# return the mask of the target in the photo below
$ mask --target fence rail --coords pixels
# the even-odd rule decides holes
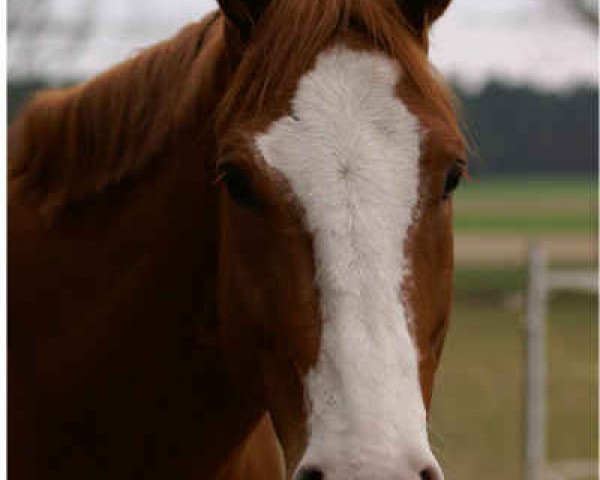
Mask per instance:
[[[545,479],[550,480],[557,480],[586,479],[594,478],[598,472],[598,462],[589,460],[569,460],[571,461],[553,462],[546,466],[545,475]]]
[[[525,405],[524,480],[572,480],[580,478],[587,479],[597,474],[598,462],[590,460],[577,460],[562,462],[549,463],[547,458],[546,437],[546,414],[547,410],[546,385],[547,368],[546,359],[546,321],[549,295],[554,290],[582,291],[592,293],[598,293],[598,272],[591,270],[549,270],[546,252],[540,244],[533,244],[529,246],[528,261],[528,283],[525,348],[526,352],[525,373]]]

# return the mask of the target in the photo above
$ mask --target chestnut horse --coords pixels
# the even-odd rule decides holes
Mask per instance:
[[[280,478],[339,480],[442,479],[427,438],[427,413],[450,310],[452,274],[451,194],[464,172],[465,147],[450,96],[427,59],[429,27],[443,12],[450,0],[220,0],[220,11],[81,86],[36,95],[9,130],[9,479],[14,480]]]

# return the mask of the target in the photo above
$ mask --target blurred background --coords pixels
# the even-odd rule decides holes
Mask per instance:
[[[432,442],[450,480],[476,479],[507,480],[524,478],[524,451],[531,434],[525,427],[528,381],[525,370],[528,347],[525,334],[532,281],[528,272],[528,244],[538,244],[547,257],[544,274],[567,271],[573,279],[541,296],[543,326],[540,341],[546,348],[542,360],[547,394],[533,403],[543,413],[544,479],[597,478],[598,425],[597,292],[592,276],[597,280],[598,52],[598,8],[596,0],[457,0],[432,31],[432,61],[452,83],[461,101],[473,148],[470,160],[471,178],[455,196],[456,262],[456,297],[453,318],[438,378],[431,421]],[[37,89],[64,85],[86,79],[147,46],[176,32],[183,24],[198,19],[217,5],[209,0],[8,0],[8,101],[10,121],[28,96]]]

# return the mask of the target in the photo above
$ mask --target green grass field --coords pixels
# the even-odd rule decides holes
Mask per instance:
[[[490,180],[474,179],[463,183],[455,195],[455,228],[457,232],[480,232],[485,233],[518,231],[525,233],[587,233],[597,231],[597,184],[590,179],[581,178],[564,180],[499,178]]]
[[[456,272],[455,301],[452,322],[438,375],[430,426],[432,444],[445,469],[447,480],[458,480],[484,478],[488,480],[521,480],[523,433],[523,363],[524,347],[522,298],[527,285],[524,267],[487,267],[475,266],[458,267]],[[550,302],[548,324],[548,452],[550,461],[597,458],[598,317],[597,296],[572,293],[554,293]],[[457,233],[481,234],[482,238],[502,234],[544,237],[549,235],[592,236],[597,230],[596,210],[597,200],[596,184],[590,180],[525,180],[500,179],[466,182],[455,195],[455,227]],[[591,263],[570,266],[593,267]],[[562,263],[560,259],[552,259],[555,265]]]
[[[431,435],[432,443],[445,468],[448,480],[483,478],[487,480],[509,480],[521,478],[523,398],[523,310],[516,305],[506,306],[507,301],[525,286],[524,272],[517,270],[470,270],[457,271],[456,299],[452,322],[438,376],[431,419]],[[554,294],[550,303],[548,331],[549,407],[548,429],[549,455],[551,460],[597,458],[597,332],[597,297],[577,294]]]

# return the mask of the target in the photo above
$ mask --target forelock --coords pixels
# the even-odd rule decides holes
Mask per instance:
[[[317,56],[337,39],[351,32],[359,32],[372,46],[390,58],[399,62],[405,74],[405,81],[409,83],[427,109],[440,119],[450,136],[464,142],[457,118],[454,98],[430,64],[424,47],[413,33],[396,2],[391,0],[273,0],[258,24],[256,32],[244,54],[220,107],[218,124],[227,128],[233,118],[249,121],[256,113],[276,105],[283,110],[289,107],[285,100],[290,100],[300,78],[312,67]],[[275,111],[273,116],[278,117],[286,111]]]

